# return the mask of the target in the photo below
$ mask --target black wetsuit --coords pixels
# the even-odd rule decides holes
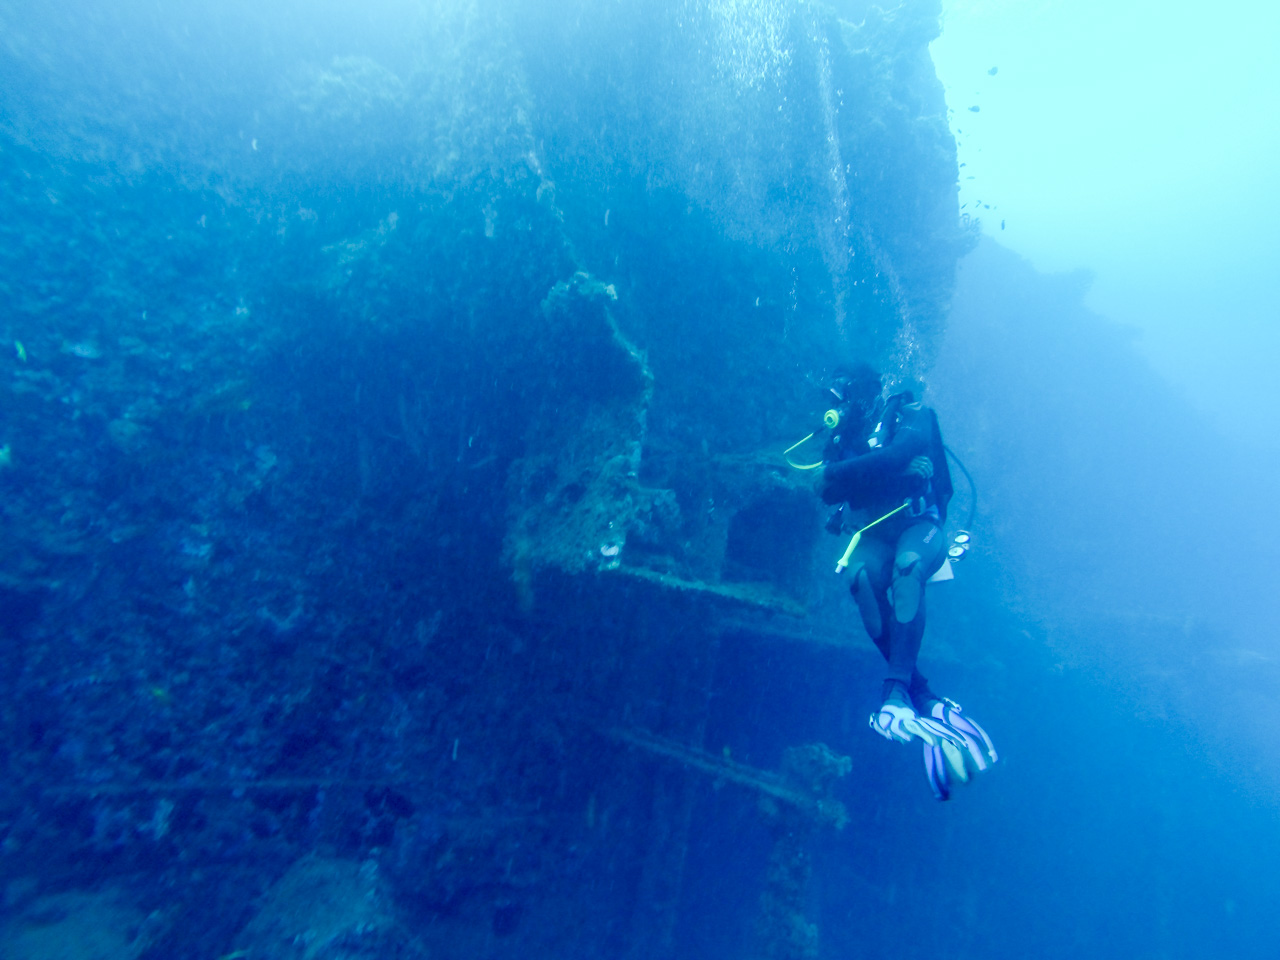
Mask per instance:
[[[844,530],[852,531],[908,502],[906,509],[866,531],[850,560],[851,589],[867,631],[888,663],[886,680],[902,682],[917,703],[930,698],[927,683],[916,667],[925,623],[925,584],[946,560],[946,542],[941,530],[952,488],[935,413],[931,409],[902,397],[890,398],[880,420],[831,439],[821,492],[827,504],[845,504]],[[927,456],[933,469],[931,479],[911,468],[913,459]],[[873,448],[867,444],[873,437],[879,445]]]

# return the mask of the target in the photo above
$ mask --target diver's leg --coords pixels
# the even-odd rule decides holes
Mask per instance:
[[[933,704],[941,700],[930,688],[927,678],[922,675],[917,667],[913,669],[908,688],[911,701],[921,712],[929,712]]]
[[[893,570],[891,563],[897,544],[872,535],[866,535],[855,551],[850,563],[850,591],[858,607],[866,632],[886,660],[890,659],[890,644],[888,626],[895,613],[888,594]],[[916,703],[937,701],[928,686],[928,680],[917,670],[913,670],[908,685],[911,698]]]
[[[864,535],[850,561],[850,591],[858,608],[866,632],[884,656],[888,657],[888,625],[892,617],[892,609],[887,594],[891,582],[894,545],[880,538]]]
[[[893,687],[894,702],[907,699],[914,708],[917,722],[935,735],[933,743],[917,732],[925,742],[925,767],[937,797],[946,800],[951,782],[967,782],[975,773],[986,770],[998,757],[988,734],[972,718],[961,715],[959,707],[934,695],[916,666],[925,624],[925,584],[945,560],[945,539],[937,526],[926,522],[916,524],[904,531],[897,543],[890,594],[893,611],[886,632],[889,639],[889,677],[885,687]]]
[[[890,560],[875,571],[870,563],[857,571],[859,575],[853,585],[854,595],[864,613],[864,620],[873,619],[872,612],[879,618],[874,624],[880,627],[874,634],[868,626],[869,632],[889,664],[883,691],[883,701],[879,710],[871,715],[870,722],[873,729],[888,739],[904,743],[919,738],[929,748],[951,741],[960,742],[960,737],[944,725],[937,723],[926,715],[918,715],[910,701],[908,688],[916,674],[914,670],[915,654],[911,649],[909,634],[907,645],[903,643],[904,625],[898,622],[898,614],[891,591],[897,569],[894,559],[901,538],[896,542],[874,538],[880,545],[875,556],[886,555]],[[919,651],[918,633],[914,643],[914,651]],[[871,575],[876,572],[880,574],[878,583]],[[891,590],[882,588],[887,579]],[[873,608],[868,600],[877,600]],[[904,650],[911,655],[903,658]]]
[[[892,613],[885,631],[888,639],[888,661],[887,680],[901,683],[905,693],[914,683],[928,687],[916,666],[925,624],[925,583],[940,566],[944,558],[945,539],[936,525],[926,521],[912,525],[900,535],[896,545],[890,594]]]

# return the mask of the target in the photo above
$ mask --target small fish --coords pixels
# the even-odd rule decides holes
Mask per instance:
[[[25,363],[27,360],[27,352],[22,342],[14,339],[13,343],[16,355],[18,360]]]
[[[990,76],[995,76],[998,71],[998,67],[994,66],[988,70],[987,73]]]
[[[94,343],[90,341],[74,342],[64,341],[62,349],[64,353],[81,358],[90,360],[99,359],[103,356],[99,347]]]
[[[976,105],[968,107],[968,111],[976,113],[980,112],[980,106]]]
[[[1005,230],[1005,225],[1006,221],[1002,219],[1000,226],[1001,231]]]

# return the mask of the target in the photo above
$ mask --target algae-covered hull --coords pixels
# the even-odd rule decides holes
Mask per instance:
[[[0,805],[12,943],[21,943],[64,890],[111,889],[92,909],[133,925],[115,949],[153,956],[303,955],[688,956],[687,855],[713,784],[727,809],[783,834],[833,828],[844,808],[829,794],[840,758],[820,751],[739,763],[705,740],[722,642],[747,635],[769,644],[833,637],[827,625],[807,623],[823,516],[806,480],[779,457],[821,414],[823,372],[852,357],[919,372],[929,362],[965,239],[956,223],[954,147],[926,46],[937,30],[937,6],[779,3],[394,5],[395,21],[320,13],[290,21],[232,4],[183,12],[104,10],[82,20],[0,8],[7,32],[0,171],[3,376],[1,387],[0,722],[8,749]],[[741,941],[766,956],[812,953],[794,842],[736,888]],[[346,903],[325,921],[290,906],[308,890]]]

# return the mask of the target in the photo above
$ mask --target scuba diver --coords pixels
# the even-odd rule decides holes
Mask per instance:
[[[837,371],[831,391],[838,404],[825,418],[828,435],[821,465],[820,495],[825,502],[838,507],[826,528],[836,534],[856,531],[836,571],[848,567],[853,595],[866,630],[887,663],[880,708],[869,717],[872,729],[893,742],[922,741],[927,775],[938,800],[948,799],[953,782],[966,782],[998,760],[990,738],[956,703],[934,694],[916,665],[925,625],[926,582],[943,568],[949,551],[942,530],[953,488],[936,414],[906,391],[883,397],[882,375],[864,362]]]

